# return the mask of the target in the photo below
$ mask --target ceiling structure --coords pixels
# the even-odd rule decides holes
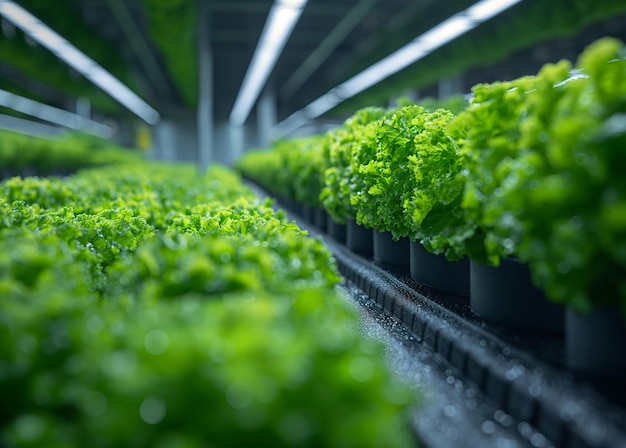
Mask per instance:
[[[213,75],[213,116],[216,121],[227,122],[274,0],[57,0],[15,0],[27,9],[43,14],[42,20],[61,34],[68,28],[66,12],[72,9],[83,22],[75,25],[87,26],[86,39],[98,40],[111,50],[128,73],[127,81],[132,89],[163,115],[176,110],[196,110],[198,97],[196,24],[202,23],[210,41]],[[474,4],[475,0],[309,0],[271,74],[266,87],[275,94],[277,122],[283,120],[364,69],[403,46],[442,21]],[[64,106],[59,90],[30,77],[21,75],[9,64],[3,64],[0,51],[0,82],[7,80],[27,91],[32,91],[51,105]],[[208,18],[198,23],[198,2],[205,2]],[[155,9],[160,15],[160,28],[154,28]],[[2,30],[5,37],[9,34],[3,21]],[[82,50],[89,55],[88,41]],[[171,31],[171,35],[163,35],[162,30]],[[541,1],[523,0],[525,4]],[[516,6],[508,13],[514,16]]]
[[[434,5],[434,0],[310,0],[306,6],[276,65],[268,84],[268,89],[273,89],[277,97],[277,114],[279,120],[302,108],[366,66],[367,56],[377,50],[385,41],[387,36],[397,33],[395,39],[399,47],[418,35],[419,30],[414,31],[415,35],[399,35],[401,28],[420,12],[426,14],[429,6]],[[220,0],[209,3],[210,25],[210,39],[213,47],[215,86],[215,113],[217,119],[226,119],[230,111],[271,6],[272,0]],[[472,2],[456,2],[458,8]]]
[[[433,0],[309,0],[272,73],[267,86],[276,93],[278,121],[302,108],[369,64],[376,62],[371,56],[402,46],[424,30],[474,2],[470,0],[451,0],[444,6]],[[146,3],[142,0],[65,0],[65,7],[74,7],[97,38],[105,40],[117,52],[131,70],[139,95],[159,111],[196,106],[185,100],[179,81],[173,79],[166,59],[151,35]],[[214,86],[213,91],[214,118],[218,121],[227,120],[274,0],[200,0],[206,2],[208,11],[208,34],[212,53]],[[197,47],[180,47],[180,60],[197,58]],[[55,30],[55,19],[51,14],[41,19]],[[27,9],[38,0],[16,0]],[[58,1],[56,12],[63,15],[63,2]]]

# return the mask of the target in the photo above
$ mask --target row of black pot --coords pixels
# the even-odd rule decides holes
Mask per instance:
[[[482,319],[517,331],[563,334],[565,351],[565,367],[586,375],[609,377],[626,377],[626,357],[622,356],[626,347],[626,325],[618,309],[597,309],[588,314],[583,315],[548,300],[542,291],[533,285],[528,267],[513,258],[502,259],[499,267],[487,266],[466,259],[449,261],[442,255],[437,255],[427,252],[420,243],[403,238],[395,242],[390,233],[364,228],[351,219],[345,224],[337,224],[323,209],[305,207],[300,211],[303,217],[356,254],[373,260],[377,265],[409,271],[412,279],[433,289],[450,294],[469,297],[471,310]]]
[[[0,171],[0,182],[15,177],[46,177],[50,176],[65,177],[70,175],[77,171],[77,169],[69,169],[58,167],[60,168],[38,169],[32,166],[28,166],[20,169],[14,168],[5,168]]]

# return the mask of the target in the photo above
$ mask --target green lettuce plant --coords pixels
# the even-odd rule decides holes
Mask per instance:
[[[455,177],[459,169],[456,144],[445,133],[444,129],[453,116],[451,112],[441,109],[431,112],[418,105],[409,105],[399,109],[392,114],[365,127],[357,149],[353,154],[353,169],[358,170],[359,178],[355,183],[356,191],[350,198],[356,210],[357,222],[378,230],[391,232],[394,238],[406,237],[421,238],[427,236],[420,234],[422,228],[431,234],[436,233],[437,209],[426,224],[421,225],[438,200],[442,204],[447,204],[455,198],[447,196],[460,187],[460,181]],[[442,198],[427,197],[435,193],[438,187]]]
[[[328,133],[326,139],[327,148],[326,153],[328,167],[324,173],[324,187],[321,193],[321,197],[324,207],[336,222],[345,223],[348,218],[356,218],[357,214],[351,197],[359,192],[358,183],[360,179],[353,163],[354,153],[359,148],[361,141],[365,135],[364,130],[367,125],[380,119],[388,112],[384,108],[370,107],[359,110],[352,116],[339,128]]]
[[[289,152],[289,156],[293,161],[290,165],[293,170],[291,179],[294,189],[294,196],[297,202],[314,207],[321,207],[322,203],[320,198],[323,188],[324,183],[325,161],[323,155],[324,148],[322,144],[323,136],[312,136],[297,140],[298,148],[294,148]]]
[[[264,188],[269,192],[284,198],[289,194],[286,186],[276,182],[276,174],[282,169],[283,163],[282,156],[279,152],[272,149],[254,149],[248,151],[236,161],[235,167],[242,176],[256,183]]]
[[[260,149],[249,151],[237,161],[236,168],[242,175],[253,181],[284,200],[296,200],[295,182],[299,171],[304,164],[301,160],[306,149],[306,141],[302,139],[282,139],[277,141],[268,149]],[[298,194],[302,195],[301,189]]]
[[[423,113],[414,118],[412,124],[421,130],[414,137],[414,152],[408,156],[408,169],[413,176],[407,186],[408,190],[405,194],[403,204],[404,212],[409,224],[409,235],[412,240],[421,242],[429,252],[444,255],[452,261],[464,256],[463,245],[459,244],[473,228],[467,220],[461,205],[465,184],[463,160],[460,155],[460,143],[467,133],[463,126],[450,126],[455,116],[444,108],[431,113]]]
[[[520,237],[517,252],[530,266],[536,283],[542,287],[550,298],[582,312],[604,305],[619,305],[626,316],[626,198],[626,185],[623,174],[626,159],[624,155],[626,140],[626,51],[622,42],[612,39],[603,39],[593,44],[582,53],[576,67],[581,76],[553,85],[538,86],[528,93],[527,105],[528,117],[520,126],[520,146],[523,150],[504,174],[500,194],[502,204],[509,212],[493,222],[498,231],[512,226]],[[566,67],[550,66],[543,70],[558,71],[566,72]]]
[[[83,168],[113,164],[128,163],[141,160],[143,156],[134,150],[121,148],[108,141],[84,134],[78,133],[68,133],[54,139],[33,137],[0,130],[0,176],[6,178],[18,175],[29,175],[46,176],[71,174]]]
[[[118,446],[122,447],[283,446],[405,447],[412,445],[403,413],[415,394],[389,376],[381,343],[363,337],[356,322],[357,314],[334,289],[339,279],[333,259],[320,240],[312,238],[252,194],[231,171],[215,165],[202,175],[192,166],[136,162],[128,165],[89,169],[64,179],[11,179],[0,186],[7,194],[0,197],[0,395],[0,446]]]
[[[545,90],[566,79],[569,75],[569,65],[565,62],[552,66],[548,66],[536,76],[528,76],[511,81],[477,85],[473,89],[473,97],[468,108],[460,114],[451,126],[454,133],[458,128],[466,129],[466,137],[461,140],[461,152],[465,185],[461,204],[468,224],[463,232],[450,238],[459,253],[465,253],[473,260],[485,264],[498,265],[501,257],[516,255],[521,236],[519,229],[510,217],[510,210],[501,200],[502,188],[509,175],[514,175],[511,164],[525,151],[520,142],[521,125],[528,117],[528,95],[535,89]]]

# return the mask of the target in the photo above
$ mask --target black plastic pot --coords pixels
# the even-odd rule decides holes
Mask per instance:
[[[290,211],[301,217],[303,216],[303,205],[294,201],[291,199],[285,199],[285,203]]]
[[[307,223],[312,224],[314,224],[315,214],[315,208],[311,206],[304,204],[303,203],[301,210],[302,210],[302,214],[301,215]]]
[[[373,233],[372,229],[369,229],[356,223],[355,219],[352,218],[347,221],[346,227],[347,225],[346,243],[347,247],[354,253],[367,257],[371,257],[373,254]]]
[[[568,368],[590,376],[601,377],[626,378],[626,358],[624,354],[626,347],[626,325],[618,307],[612,308],[598,308],[585,315],[580,314],[570,309],[566,310],[565,341],[565,363]]]
[[[410,242],[408,237],[401,238],[397,241],[394,241],[390,232],[383,232],[373,229],[373,257],[375,262],[387,265],[408,266],[410,265]]]
[[[432,254],[425,249],[421,243],[412,241],[410,244],[410,272],[413,279],[421,283],[438,290],[457,295],[466,296],[470,296],[470,275],[469,258],[464,258],[457,261],[448,261],[444,255]]]
[[[328,218],[326,210],[320,207],[316,207],[314,213],[314,224],[317,228],[323,232],[327,232],[327,224]]]
[[[564,328],[564,308],[560,305],[549,301],[541,290],[535,287],[532,283],[530,272],[527,266],[512,258],[502,259],[498,267],[486,266],[470,261],[470,298],[471,308],[474,313],[487,320],[512,328],[553,332],[562,332]]]
[[[340,243],[345,244],[346,240],[347,227],[346,225],[335,222],[333,218],[329,214],[327,217],[327,234]]]

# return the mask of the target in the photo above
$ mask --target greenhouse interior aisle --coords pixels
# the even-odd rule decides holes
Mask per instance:
[[[202,447],[475,448],[626,448],[626,79],[626,0],[59,0],[0,0],[0,447],[198,448]]]

